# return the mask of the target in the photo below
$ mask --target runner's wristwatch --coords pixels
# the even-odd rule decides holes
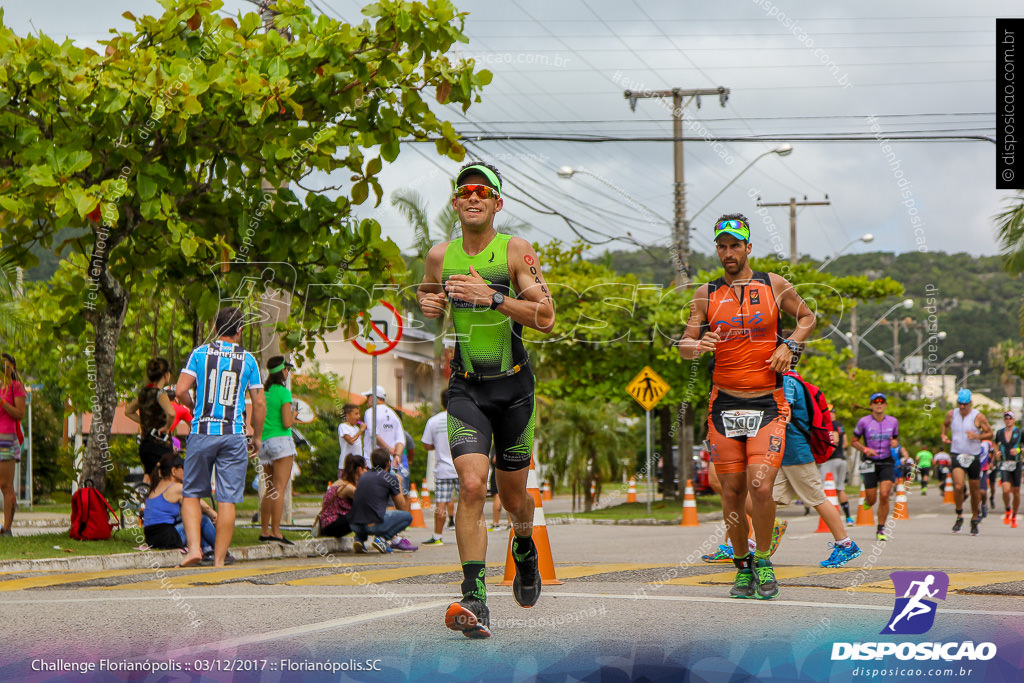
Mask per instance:
[[[795,356],[801,354],[801,347],[800,343],[795,341],[791,339],[784,339],[780,342],[787,346]]]
[[[504,295],[499,292],[494,292],[491,298],[490,310],[495,310],[503,303],[505,299]]]

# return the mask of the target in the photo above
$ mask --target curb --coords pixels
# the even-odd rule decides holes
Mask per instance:
[[[175,550],[150,550],[117,554],[74,557],[0,561],[0,572],[59,571],[108,571],[112,570],[177,567],[183,554]],[[230,553],[238,560],[257,560],[325,556],[332,553],[353,553],[353,541],[351,537],[337,538],[321,537],[316,539],[294,541],[294,546],[285,546],[275,543],[269,543],[256,546],[230,547]]]
[[[568,517],[556,516],[563,513],[555,513],[551,516],[546,516],[545,520],[548,525],[564,525],[571,524],[594,525],[652,526],[680,526],[680,520],[666,520],[650,518],[624,519],[580,518],[572,517],[570,512]],[[711,522],[720,521],[724,518],[721,512],[701,513],[698,517],[700,522]]]

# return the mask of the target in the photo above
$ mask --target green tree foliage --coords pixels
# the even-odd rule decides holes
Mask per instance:
[[[435,136],[437,152],[458,160],[465,154],[450,123],[433,115],[427,97],[467,108],[491,75],[466,62],[453,66],[444,55],[455,42],[464,42],[463,16],[446,0],[422,4],[384,0],[366,8],[361,25],[347,25],[309,11],[302,0],[281,0],[274,4],[276,31],[264,32],[259,14],[223,18],[220,0],[164,0],[162,17],[124,15],[131,24],[104,42],[104,55],[41,35],[23,37],[0,25],[0,198],[3,248],[24,265],[34,265],[33,246],[82,254],[90,265],[78,298],[83,316],[93,329],[89,354],[97,399],[97,425],[87,451],[83,475],[102,487],[104,453],[117,397],[114,376],[118,343],[132,295],[154,293],[137,289],[146,275],[155,275],[157,286],[177,288],[197,340],[223,300],[246,300],[246,291],[289,293],[299,314],[282,326],[287,346],[306,350],[324,333],[351,323],[354,312],[368,308],[377,282],[403,267],[396,244],[381,239],[377,223],[348,221],[354,206],[384,194],[377,179],[383,161],[395,160],[402,140]],[[312,170],[345,177],[336,187],[315,189],[302,184]],[[55,241],[68,228],[77,235],[63,245]]]
[[[595,484],[595,494],[599,497],[602,484],[619,480],[632,462],[637,443],[636,434],[620,419],[625,407],[617,402],[584,400],[570,398],[552,402],[549,410],[544,410],[538,425],[541,452],[548,451],[546,461],[548,474],[556,481],[565,481],[571,486],[573,497],[573,510],[577,510],[577,498],[582,497],[585,512],[591,511],[595,497],[590,494],[591,483]]]

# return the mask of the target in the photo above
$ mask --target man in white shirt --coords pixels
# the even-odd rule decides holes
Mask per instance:
[[[407,495],[410,489],[409,465],[407,459],[405,434],[399,415],[386,404],[386,392],[383,386],[378,385],[375,390],[368,390],[362,394],[368,397],[375,393],[377,400],[375,417],[371,412],[372,408],[368,407],[362,419],[366,426],[366,432],[363,439],[363,456],[370,463],[370,454],[374,448],[382,447],[388,450],[392,457],[391,471],[400,477],[403,493]]]
[[[340,455],[338,468],[339,472],[339,478],[341,478],[344,462],[347,455],[363,455],[363,438],[366,424],[360,420],[359,409],[356,404],[349,403],[343,407],[343,420],[339,425],[338,433],[340,448]]]
[[[448,388],[441,392],[442,411],[434,415],[427,421],[421,440],[427,451],[436,450],[434,473],[434,500],[435,504],[434,525],[434,533],[431,539],[421,545],[443,546],[442,534],[446,517],[454,518],[454,499],[459,490],[459,478],[453,462],[448,436],[448,415],[447,411],[448,397]]]

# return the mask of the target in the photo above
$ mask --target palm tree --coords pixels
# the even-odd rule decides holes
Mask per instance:
[[[1005,199],[1006,208],[994,217],[1001,250],[1004,256],[1004,268],[1009,272],[1017,274],[1024,273],[1024,191],[1018,191],[1014,197]]]
[[[1024,368],[1024,346],[1019,341],[1005,340],[989,349],[989,361],[992,368],[1000,372],[999,380],[1004,390],[1006,396],[1012,396],[1018,378]]]
[[[0,337],[1,345],[6,347],[26,325],[20,302],[21,295],[20,274],[13,258],[9,252],[0,253]]]
[[[621,422],[619,406],[605,402],[591,401],[558,400],[552,403],[539,422],[540,439],[552,449],[552,456],[548,466],[552,479],[568,481],[572,488],[573,510],[577,509],[577,492],[582,495],[585,512],[591,511],[596,496],[600,496],[601,484],[619,478],[630,460],[632,448],[631,430]],[[595,496],[590,496],[591,483],[595,485]]]

